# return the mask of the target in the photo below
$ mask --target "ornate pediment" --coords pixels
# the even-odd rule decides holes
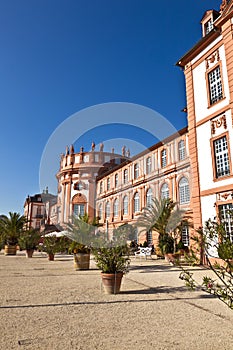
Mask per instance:
[[[228,14],[226,13],[230,12],[233,7],[233,0],[223,0],[221,5],[220,8],[220,9],[222,16]]]

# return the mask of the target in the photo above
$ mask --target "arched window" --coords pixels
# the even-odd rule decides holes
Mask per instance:
[[[101,203],[99,206],[98,215],[101,220],[103,217],[103,207]]]
[[[124,196],[123,201],[123,215],[128,215],[128,196],[126,196],[128,195]]]
[[[106,205],[105,210],[105,214],[107,220],[110,216],[110,202],[107,202]]]
[[[139,165],[137,162],[134,166],[134,179],[140,178],[139,177]]]
[[[136,192],[134,196],[134,213],[139,212],[140,210],[140,197],[138,192]]]
[[[185,159],[186,154],[185,149],[185,144],[184,140],[181,140],[178,144],[178,150],[179,156],[179,160],[181,160]]]
[[[123,180],[124,184],[127,184],[128,182],[128,169],[125,169],[123,173]]]
[[[164,183],[161,188],[161,198],[164,199],[168,199],[170,195],[169,194],[169,188],[167,183]]]
[[[114,217],[117,217],[118,215],[119,207],[119,203],[118,199],[115,199],[113,205],[113,211]]]
[[[115,187],[119,186],[118,185],[118,174],[115,174]]]
[[[149,188],[146,194],[146,206],[148,206],[152,204],[152,200],[153,196],[152,190],[153,189]]]
[[[165,167],[167,164],[167,154],[166,149],[163,149],[161,152],[161,167]]]
[[[75,195],[72,199],[73,214],[76,216],[84,216],[86,209],[87,204],[87,200],[85,196],[84,195],[79,193],[80,194]]]
[[[110,190],[110,178],[107,178],[107,190]]]
[[[146,160],[146,174],[150,174],[151,172],[151,157],[148,157]]]
[[[184,177],[183,176],[179,182],[179,198],[180,204],[182,204],[189,203],[190,199],[190,195],[189,184],[187,178]]]
[[[100,185],[100,195],[103,191],[103,182],[101,180]]]

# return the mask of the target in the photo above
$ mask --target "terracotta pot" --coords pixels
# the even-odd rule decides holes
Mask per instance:
[[[32,258],[34,251],[33,249],[27,249],[26,252],[26,257],[28,258]]]
[[[16,245],[5,245],[4,250],[4,254],[7,255],[16,255],[16,251],[17,251]]]
[[[102,278],[102,282],[103,288],[105,294],[117,294],[120,292],[120,288],[123,275],[123,272],[118,272],[116,273],[111,274],[109,273],[101,273]]]
[[[90,265],[90,253],[78,253],[74,254],[74,268],[77,270],[85,270],[89,269]]]
[[[48,260],[50,261],[54,261],[54,254],[53,253],[49,253],[48,256]]]

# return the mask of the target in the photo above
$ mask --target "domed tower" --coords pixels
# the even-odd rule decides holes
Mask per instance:
[[[90,152],[85,152],[82,146],[79,153],[75,153],[73,145],[66,148],[65,154],[61,154],[60,164],[60,168],[56,176],[58,181],[58,224],[61,225],[69,221],[73,214],[77,215],[87,213],[91,220],[96,216],[95,209],[96,177],[101,174],[101,175],[106,171],[113,169],[120,164],[130,159],[122,151],[122,155],[114,153],[114,148],[111,153],[109,152],[104,152],[104,145],[100,144],[98,152],[93,141]]]

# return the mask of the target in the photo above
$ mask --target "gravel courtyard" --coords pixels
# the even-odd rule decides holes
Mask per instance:
[[[95,268],[95,264],[91,260],[91,269],[87,271],[74,271],[72,256],[56,255],[53,262],[48,261],[46,256],[37,252],[32,259],[26,259],[24,252],[18,252],[16,256],[5,256],[0,252],[0,330],[1,334],[0,349],[6,350],[11,349],[52,349],[61,350],[72,349],[87,350],[92,349],[105,350],[136,350],[149,349],[165,350],[169,349],[194,350],[229,350],[233,349],[233,312],[219,300],[202,292],[192,292],[186,289],[179,277],[179,270],[162,260],[143,260],[132,258],[130,272],[124,277],[120,295],[104,295],[101,286],[100,271]],[[205,269],[195,268],[195,274],[200,276],[207,273]]]

